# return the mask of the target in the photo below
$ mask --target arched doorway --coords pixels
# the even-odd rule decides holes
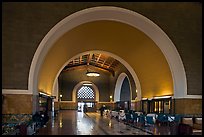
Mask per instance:
[[[128,77],[124,77],[126,78],[124,79],[121,87],[120,102],[121,102],[120,105],[122,105],[122,108],[127,109],[129,110],[131,106],[131,94],[130,83],[128,79]]]
[[[95,99],[95,93],[91,86],[89,85],[84,84],[84,85],[80,87],[77,91],[77,97],[78,111],[83,112],[94,112],[96,111],[95,102],[96,104]]]
[[[76,103],[77,105],[78,110],[80,111],[84,111],[84,105],[87,105],[89,113],[90,112],[95,112],[96,110],[96,104],[99,100],[99,91],[97,87],[93,82],[89,81],[81,81],[81,82],[77,84],[74,88],[72,92],[72,101]]]
[[[117,106],[117,107],[121,107],[123,109],[130,109],[131,105],[132,92],[131,88],[130,84],[131,86],[131,84],[127,75],[128,74],[122,73],[121,73],[117,79],[116,85],[115,87],[114,98],[114,102],[116,102]]]
[[[117,102],[121,100],[121,91],[123,83],[125,79],[126,78],[127,78],[126,81],[127,83],[128,78],[127,74],[123,73],[121,73],[117,79],[117,81],[115,87],[114,98],[114,102]],[[130,88],[130,100],[131,98],[131,92],[132,92]]]

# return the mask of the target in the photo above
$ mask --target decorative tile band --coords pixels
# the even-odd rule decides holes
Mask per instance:
[[[22,123],[27,122],[31,120],[32,120],[32,114],[2,114],[2,124],[11,123]]]

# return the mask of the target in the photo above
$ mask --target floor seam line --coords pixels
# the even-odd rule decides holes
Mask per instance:
[[[98,123],[87,114],[85,113],[87,117],[91,119],[94,123],[98,125],[98,127],[107,135],[111,135],[105,131]]]

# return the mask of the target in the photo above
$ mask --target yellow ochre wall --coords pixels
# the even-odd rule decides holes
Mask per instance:
[[[105,21],[96,21],[83,24],[71,30],[63,35],[52,47],[49,51],[45,59],[40,71],[39,76],[38,89],[47,93],[50,94],[53,86],[54,80],[57,74],[57,73],[64,64],[66,62],[74,56],[80,53],[92,50],[100,50],[104,51],[109,52],[118,56],[125,60],[133,69],[138,77],[141,87],[142,97],[147,97],[166,95],[173,95],[173,82],[170,69],[166,60],[160,49],[157,46],[151,39],[142,32],[135,28],[126,24],[114,21]]]

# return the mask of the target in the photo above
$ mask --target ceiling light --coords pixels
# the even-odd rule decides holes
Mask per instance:
[[[97,72],[87,72],[86,75],[92,77],[97,77],[101,75]]]
[[[83,85],[90,86],[93,84],[91,83],[83,83]]]

